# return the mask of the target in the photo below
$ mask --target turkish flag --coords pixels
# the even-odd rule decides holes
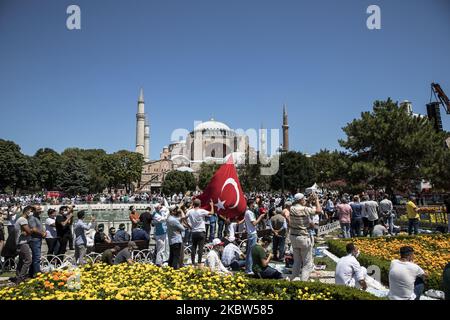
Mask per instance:
[[[234,164],[232,156],[230,156],[227,162],[220,167],[211,179],[211,181],[202,193],[196,197],[202,201],[201,207],[206,210],[210,211],[210,200],[212,199],[214,203],[214,212],[220,215],[230,218],[238,217],[241,218],[244,214],[246,210],[246,200],[240,184]]]

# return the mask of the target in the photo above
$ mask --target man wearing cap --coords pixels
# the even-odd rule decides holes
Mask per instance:
[[[128,246],[120,251],[116,256],[114,260],[114,264],[118,264],[123,263],[133,264],[132,255],[133,250],[137,250],[138,248],[135,242],[134,241],[130,241],[128,244]]]
[[[130,241],[130,235],[126,232],[124,223],[120,223],[122,224],[119,224],[119,229],[116,233],[113,240],[115,242],[126,242]]]
[[[294,263],[291,278],[291,280],[300,277],[301,281],[307,281],[313,269],[312,248],[312,240],[308,231],[308,228],[314,227],[312,220],[312,216],[316,213],[320,213],[322,210],[319,200],[316,194],[312,193],[311,198],[315,203],[315,209],[306,206],[306,201],[305,197],[301,192],[294,195],[294,205],[291,207],[289,219],[290,233],[290,239],[292,247]]]
[[[213,248],[212,249],[208,254],[206,258],[206,266],[213,272],[217,272],[229,274],[230,272],[222,263],[219,257],[219,255],[223,250],[223,246],[224,244],[220,239],[216,238],[212,241]]]
[[[413,262],[414,260],[414,251],[412,247],[408,246],[404,246],[400,248],[400,260],[394,259],[391,263],[389,273],[389,291],[388,298],[391,300],[419,300],[424,288],[424,280],[426,280],[427,276],[423,269]]]

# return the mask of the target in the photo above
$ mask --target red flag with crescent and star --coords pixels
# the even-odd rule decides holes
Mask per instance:
[[[210,209],[210,200],[212,199],[214,203],[214,212],[220,215],[231,219],[236,217],[240,218],[244,215],[246,208],[246,200],[240,184],[234,164],[232,156],[230,154],[229,160],[218,169],[205,189],[197,198],[201,200],[202,204],[201,207],[209,211]]]

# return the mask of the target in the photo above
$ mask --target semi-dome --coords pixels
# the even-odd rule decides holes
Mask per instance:
[[[227,125],[221,122],[216,121],[213,119],[210,120],[205,122],[203,122],[201,123],[195,127],[194,131],[213,130],[219,130],[232,131]]]

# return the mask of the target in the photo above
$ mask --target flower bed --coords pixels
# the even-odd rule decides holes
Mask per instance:
[[[330,251],[340,257],[346,255],[345,245],[350,241],[353,241],[361,251],[361,255],[358,259],[363,266],[376,265],[381,268],[381,280],[384,284],[388,284],[388,278],[390,263],[393,259],[399,259],[399,251],[400,247],[408,245],[414,248],[415,252],[415,263],[429,273],[428,288],[441,289],[441,279],[443,270],[445,266],[450,260],[450,235],[446,234],[444,235],[430,235],[408,236],[373,238],[357,238],[350,240],[329,240],[328,245]]]
[[[80,270],[80,282],[72,281],[76,276],[74,271],[62,271],[40,275],[36,278],[15,287],[4,288],[0,290],[0,300],[20,300],[24,299],[45,300],[151,300],[203,300],[214,299],[237,300],[259,299],[330,300],[347,300],[378,299],[368,293],[347,287],[307,282],[294,282],[270,280],[250,279],[241,274],[224,276],[204,270],[195,269],[186,267],[178,270],[174,270],[168,267],[161,268],[148,264],[137,263],[130,266],[126,264],[111,266],[99,263],[92,265],[88,265]]]

